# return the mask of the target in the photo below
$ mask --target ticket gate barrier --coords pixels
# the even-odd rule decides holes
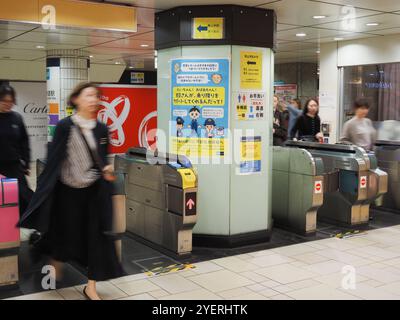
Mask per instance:
[[[382,203],[382,207],[393,210],[399,213],[400,207],[400,141],[385,141],[381,140],[376,142],[376,149],[375,153],[377,158],[379,167],[388,173],[388,192],[383,196]]]
[[[364,225],[369,223],[369,210],[370,204],[387,191],[387,174],[378,168],[375,155],[366,153],[365,150],[357,146],[340,144],[324,144],[300,141],[287,141],[286,146],[304,149],[310,152],[312,156],[321,158],[324,164],[324,197],[323,204],[318,210],[317,215],[320,220],[348,226]]]
[[[272,214],[274,225],[305,235],[311,235],[315,234],[317,225],[317,211],[323,203],[323,182],[324,166],[321,158],[312,156],[311,153],[306,150],[298,148],[273,147],[273,165]]]
[[[126,231],[126,201],[125,180],[125,175],[121,173],[115,172],[116,180],[112,184],[113,217],[113,222],[112,231],[114,239],[116,239],[116,250],[120,261],[122,261],[122,237]],[[38,159],[36,165],[37,175],[37,179],[43,171],[45,167],[46,161],[43,159]],[[109,157],[110,163],[113,158]]]
[[[126,174],[127,206],[127,231],[161,248],[180,256],[190,254],[192,250],[192,231],[197,221],[197,176],[190,162],[186,157],[152,151],[141,148],[132,148],[124,155],[116,155],[115,160],[115,171]]]

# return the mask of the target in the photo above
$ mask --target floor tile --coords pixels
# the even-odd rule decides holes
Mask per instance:
[[[400,300],[400,281],[396,282],[393,283],[389,284],[388,284],[381,286],[377,287],[381,290],[395,295],[399,297]]]
[[[382,289],[382,287],[374,287],[362,283],[358,284],[357,284],[355,289],[351,289],[344,291],[343,289],[339,289],[344,292],[348,292],[350,294],[365,300],[399,300],[400,296],[391,293]],[[390,286],[389,289],[390,291]]]
[[[387,271],[388,272],[382,272],[382,270],[368,266],[363,266],[358,268],[357,269],[357,274],[362,275],[368,278],[387,284],[394,282],[400,281],[400,276],[399,274]]]
[[[136,274],[123,277],[115,279],[110,280],[111,283],[115,285],[121,284],[124,283],[131,282],[137,280],[149,279],[149,276],[143,273],[139,273],[141,274]]]
[[[351,295],[336,289],[330,286],[324,285],[317,285],[319,286],[310,287],[292,291],[285,294],[290,297],[297,300],[357,300],[356,296]]]
[[[127,295],[132,296],[137,294],[146,293],[153,291],[161,290],[160,289],[160,288],[148,280],[147,279],[145,280],[138,280],[129,282],[121,283],[123,284],[118,284],[117,287],[127,294]]]
[[[256,257],[250,260],[251,263],[259,267],[265,267],[277,265],[292,262],[294,262],[294,260],[290,258],[280,254],[271,254],[271,255]]]
[[[127,297],[119,299],[120,300],[155,300],[155,298],[150,295],[146,293],[142,294],[141,294]]]
[[[282,294],[284,294],[288,292],[295,290],[288,285],[279,285],[281,286],[274,287],[274,290]]]
[[[237,274],[227,270],[218,271],[206,274],[199,275],[187,278],[204,288],[213,292],[220,292],[239,287],[247,286],[255,283],[248,279]]]
[[[280,293],[272,289],[265,289],[265,290],[258,292],[258,293],[263,295],[268,298],[270,298],[274,296],[280,295]]]
[[[238,297],[238,296],[250,294],[253,292],[252,290],[246,287],[239,287],[241,288],[237,288],[220,292],[219,291],[218,295],[225,299],[229,299]]]
[[[343,268],[347,266],[348,264],[332,260],[327,261],[311,265],[304,267],[304,269],[317,274],[324,275],[333,273],[337,272],[341,272]]]
[[[342,288],[343,284],[343,281],[346,281],[345,276],[346,275],[339,272],[335,273],[321,276],[314,278],[314,280],[320,283],[330,286],[334,288]],[[356,286],[357,284],[365,281],[369,279],[361,275],[356,272],[355,277],[355,282]]]
[[[199,290],[190,291],[182,293],[161,297],[160,300],[222,300],[222,298],[215,294],[205,289],[197,289]]]
[[[240,275],[245,277],[255,282],[260,283],[268,280],[267,278],[260,275],[254,272],[242,272],[244,273],[240,273]]]
[[[316,249],[306,245],[306,244],[303,243],[303,244],[292,245],[278,248],[272,250],[276,253],[282,254],[290,257],[311,252],[316,251]]]
[[[261,283],[261,285],[265,286],[267,288],[273,288],[282,284],[276,281],[270,280],[267,281]]]
[[[68,288],[58,289],[57,292],[66,300],[84,300],[85,298],[83,294],[84,293],[79,292],[75,287],[70,287],[72,288]]]
[[[247,287],[249,289],[255,292],[258,292],[266,289],[267,288],[262,285],[257,283],[257,284],[252,285]]]
[[[154,278],[149,279],[151,282],[164,290],[172,294],[183,293],[181,292],[192,291],[198,289],[200,289],[200,287],[191,281],[186,278],[182,277],[178,275],[165,275],[167,276],[162,276]],[[193,278],[192,276],[191,279]]]
[[[210,261],[203,261],[205,262],[196,263],[194,264],[195,268],[191,270],[197,274],[202,274],[216,271],[223,270],[224,268]]]
[[[108,282],[101,282],[97,283],[97,291],[99,296],[104,300],[113,300],[122,298],[127,296],[127,294],[121,290],[119,288]]]
[[[329,258],[323,256],[316,253],[307,253],[303,254],[297,255],[291,257],[296,260],[304,263],[309,264],[317,263],[329,260]]]
[[[315,276],[315,273],[289,265],[290,264],[285,264],[261,269],[256,271],[260,274],[280,283],[285,284],[311,278]]]
[[[384,283],[371,279],[368,280],[360,282],[363,284],[365,284],[371,287],[376,287],[383,286],[384,284]]]
[[[215,260],[212,262],[228,270],[235,272],[241,272],[250,271],[254,270],[258,268],[258,266],[248,261],[245,261],[240,259],[235,256],[231,257],[228,257]]]
[[[278,295],[273,296],[269,299],[274,300],[292,300],[294,299],[286,295],[280,294]]]
[[[238,300],[242,301],[247,300],[269,300],[269,298],[265,296],[255,292],[251,292],[251,293],[235,297],[236,298],[232,298],[229,300]]]
[[[286,285],[291,288],[294,290],[306,288],[319,285],[320,283],[312,279],[305,279],[307,280],[303,280],[295,282],[293,282]],[[275,291],[275,288],[274,289]]]
[[[27,295],[22,296],[9,299],[5,299],[8,300],[64,300],[64,298],[56,291],[45,291],[47,292],[43,292]]]
[[[157,298],[157,299],[165,296],[170,295],[167,291],[160,289],[162,290],[158,290],[149,292],[149,293],[152,297]]]

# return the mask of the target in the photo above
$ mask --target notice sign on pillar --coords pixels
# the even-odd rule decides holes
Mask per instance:
[[[192,39],[224,39],[224,18],[216,17],[209,18],[205,17],[200,18],[193,18],[192,27]]]
[[[57,124],[60,119],[60,105],[61,101],[60,82],[60,67],[47,67],[47,95],[48,117],[48,141],[51,142],[54,135],[55,128]]]
[[[261,136],[257,136],[253,137],[246,136],[241,138],[240,157],[240,167],[237,171],[237,174],[242,175],[246,175],[257,174],[261,173],[262,144],[262,140]]]
[[[240,54],[240,85],[241,89],[255,89],[261,90],[263,87],[262,63],[263,57],[262,52],[256,52],[242,51]]]
[[[225,148],[228,131],[229,101],[230,67],[229,59],[176,59],[171,61],[171,103],[170,142],[171,153],[180,154],[192,157],[191,161],[199,157],[223,157],[225,153]]]

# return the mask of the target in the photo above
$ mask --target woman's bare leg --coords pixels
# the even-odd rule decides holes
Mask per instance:
[[[100,300],[102,299],[98,296],[96,286],[96,282],[97,281],[89,280],[85,291],[87,295],[88,295],[91,300]]]

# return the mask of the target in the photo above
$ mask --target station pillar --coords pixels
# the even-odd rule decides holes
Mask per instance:
[[[68,97],[75,86],[79,83],[88,81],[89,76],[90,58],[87,52],[80,50],[49,50],[47,53],[46,68],[47,90],[48,122],[48,138],[50,142],[54,134],[55,127],[59,120],[72,114],[72,110],[68,105]]]
[[[275,11],[234,5],[214,5],[180,7],[157,13],[155,21],[156,45],[158,60],[158,151],[187,155],[198,172],[198,199],[189,199],[187,206],[197,206],[198,221],[194,230],[194,246],[231,247],[263,242],[269,240],[272,226],[271,205],[273,110],[272,104],[273,94],[274,55],[276,32],[276,16]]]

